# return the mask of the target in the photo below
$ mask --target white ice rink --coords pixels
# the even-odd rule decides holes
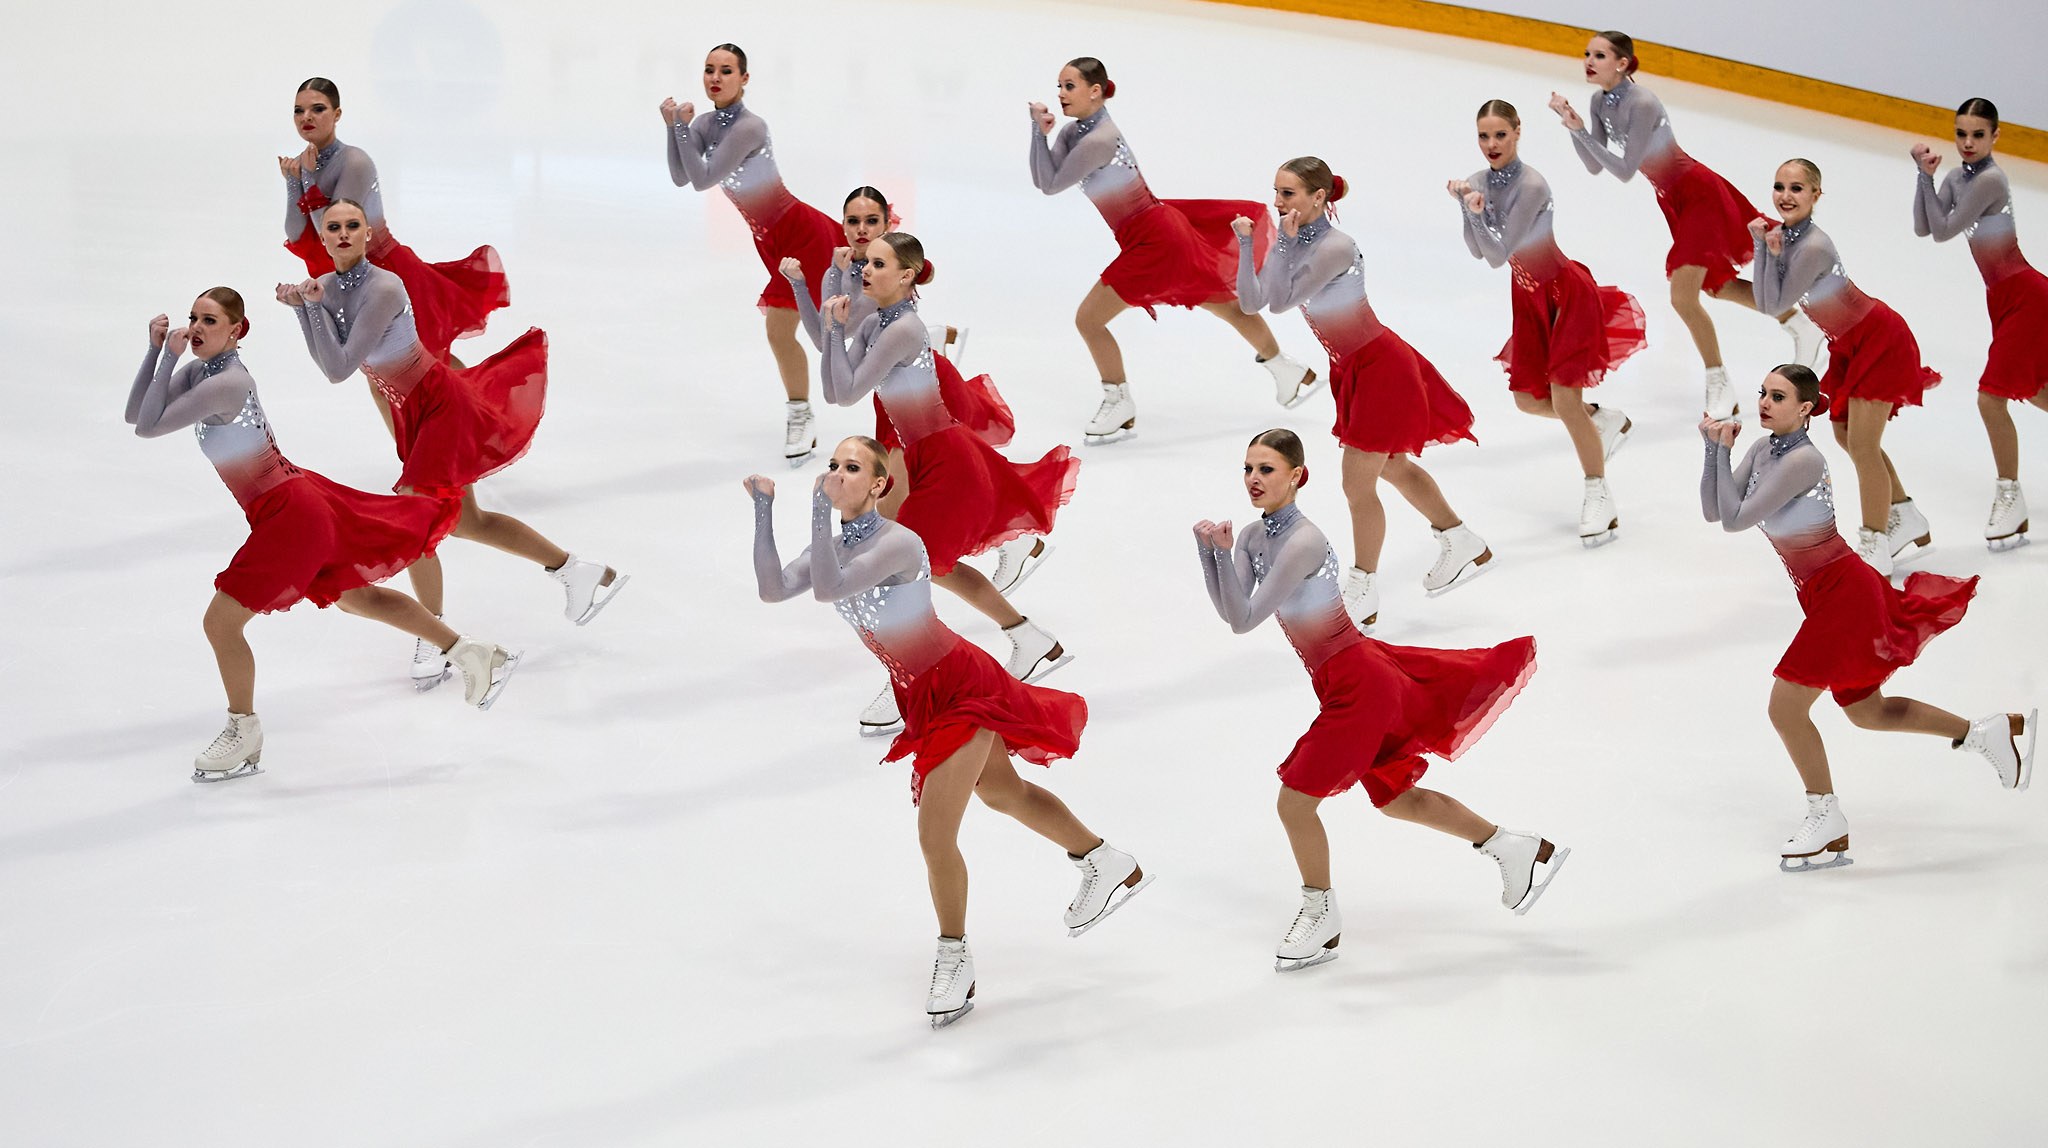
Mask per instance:
[[[0,1145],[1680,1145],[2044,1144],[2041,1037],[2048,1017],[2048,793],[2014,795],[1938,739],[1865,733],[1818,707],[1856,843],[1854,868],[1793,878],[1775,870],[1802,791],[1763,713],[1772,668],[1800,616],[1785,574],[1760,535],[1728,536],[1698,515],[1697,363],[1660,280],[1667,234],[1648,187],[1584,175],[1544,99],[1588,94],[1571,59],[1375,27],[1193,3],[376,3],[315,7],[232,3],[23,7],[0,42],[5,501],[0,503]],[[1278,161],[1314,152],[1354,182],[1341,224],[1360,239],[1379,313],[1464,391],[1484,445],[1430,451],[1427,464],[1500,557],[1495,573],[1435,601],[1419,585],[1435,550],[1419,517],[1391,502],[1381,639],[1469,647],[1534,633],[1542,669],[1477,748],[1427,778],[1489,817],[1572,845],[1574,860],[1529,918],[1504,913],[1493,866],[1453,840],[1378,817],[1360,794],[1327,805],[1347,933],[1338,962],[1276,977],[1271,952],[1299,902],[1272,770],[1315,711],[1307,677],[1275,626],[1238,639],[1209,610],[1187,528],[1198,517],[1248,517],[1237,475],[1244,440],[1275,423],[1303,431],[1316,475],[1303,504],[1349,553],[1328,397],[1283,414],[1243,344],[1205,315],[1117,322],[1144,417],[1136,441],[1088,452],[1052,561],[1018,596],[1079,655],[1047,684],[1084,693],[1094,712],[1081,755],[1044,776],[1088,824],[1139,854],[1157,884],[1077,943],[1059,925],[1074,873],[1057,848],[978,806],[966,820],[980,1009],[938,1034],[921,1016],[934,930],[903,768],[853,731],[881,673],[827,606],[756,600],[741,477],[757,469],[804,488],[778,461],[781,403],[753,301],[766,277],[731,205],[669,184],[655,110],[664,96],[697,100],[704,50],[738,41],[791,188],[829,213],[857,183],[887,189],[941,268],[924,314],[973,327],[965,365],[992,373],[1019,415],[1018,458],[1077,437],[1099,396],[1070,313],[1115,246],[1086,200],[1030,188],[1024,110],[1072,55],[1101,55],[1119,84],[1114,113],[1162,196],[1263,198]],[[396,234],[433,260],[496,244],[516,301],[460,353],[473,361],[535,324],[552,336],[551,407],[533,453],[480,494],[635,581],[592,627],[567,625],[556,585],[512,557],[449,544],[451,621],[528,653],[499,707],[483,716],[405,684],[409,637],[309,606],[254,623],[267,772],[227,786],[191,785],[188,761],[220,727],[222,694],[198,617],[245,524],[188,435],[138,441],[119,417],[150,317],[223,282],[251,299],[250,366],[289,458],[361,488],[385,489],[396,465],[362,383],[326,386],[269,285],[302,274],[281,247],[279,176],[295,84],[317,73],[341,84],[344,138],[376,157]],[[2048,702],[2043,545],[1994,556],[1980,542],[1993,471],[1972,398],[1989,330],[1967,250],[1911,236],[1911,136],[1651,77],[1686,148],[1763,203],[1777,162],[1805,154],[1826,171],[1820,215],[1859,284],[1906,315],[1945,382],[1886,439],[1937,540],[1921,568],[1986,576],[1969,616],[1892,687],[1969,715]],[[1589,553],[1574,538],[1580,484],[1560,428],[1516,413],[1492,356],[1508,331],[1508,276],[1467,257],[1443,182],[1479,169],[1471,115],[1490,96],[1522,107],[1525,157],[1552,181],[1564,249],[1644,302],[1653,344],[1599,391],[1638,427],[1611,469],[1623,538]],[[1787,353],[1774,323],[1713,304],[1732,369],[1747,386]],[[2048,258],[2048,168],[2008,159],[2024,244]],[[2026,476],[2048,498],[2048,418],[2020,409]],[[825,441],[871,428],[867,405],[823,415]],[[987,645],[994,627],[941,594],[946,620]],[[782,499],[784,552],[794,553],[803,499]],[[1303,358],[1316,347],[1292,315],[1275,330]],[[1839,491],[1854,488],[1846,455],[1826,442]]]

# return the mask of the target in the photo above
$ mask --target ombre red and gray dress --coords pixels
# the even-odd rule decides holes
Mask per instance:
[[[1511,391],[1548,400],[1552,384],[1581,389],[1598,385],[1607,373],[1646,346],[1644,311],[1635,298],[1622,290],[1597,284],[1586,267],[1565,257],[1554,238],[1554,203],[1548,183],[1540,173],[1518,159],[1497,170],[1483,169],[1469,178],[1468,185],[1484,195],[1485,207],[1478,214],[1459,204],[1468,251],[1493,267],[1509,266],[1512,279],[1510,337],[1496,358],[1508,373]]]
[[[796,308],[793,290],[778,270],[782,258],[793,257],[801,263],[814,307],[818,302],[817,287],[844,233],[838,221],[797,199],[782,182],[766,122],[737,102],[702,114],[688,124],[671,124],[666,131],[666,151],[672,183],[704,192],[717,185],[737,208],[749,226],[759,256],[768,273],[768,281],[756,304],[763,310]]]
[[[445,499],[460,499],[467,486],[514,463],[528,448],[545,409],[548,346],[545,333],[534,327],[484,361],[458,369],[428,354],[416,332],[405,289],[398,276],[364,261],[349,270],[321,276],[322,300],[304,302],[296,310],[308,350],[323,373],[337,384],[360,370],[388,400],[401,473],[393,488]]]
[[[1871,696],[1897,669],[1911,664],[1928,641],[1962,620],[1978,581],[1916,571],[1907,576],[1900,590],[1853,551],[1836,530],[1831,481],[1825,460],[1803,429],[1788,435],[1774,435],[1752,446],[1738,467],[1732,467],[1729,447],[1708,439],[1701,490],[1704,516],[1733,533],[1755,526],[1763,531],[1790,574],[1805,619],[1774,671],[1775,677],[1797,685],[1830,690],[1837,704],[1847,706]]]
[[[1830,397],[1830,419],[1847,421],[1849,400],[1858,399],[1891,403],[1891,418],[1905,405],[1920,406],[1925,390],[1940,383],[1941,375],[1923,365],[1917,342],[1903,318],[1885,304],[1863,293],[1847,276],[1832,239],[1810,217],[1800,223],[1779,228],[1781,248],[1773,254],[1765,237],[1753,237],[1756,266],[1752,282],[1757,310],[1775,316],[1797,305],[1826,334],[1830,360],[1821,384]]]
[[[1274,616],[1309,671],[1322,710],[1277,770],[1283,786],[1317,798],[1332,797],[1362,783],[1374,805],[1382,807],[1414,787],[1428,768],[1424,753],[1455,761],[1505,710],[1535,671],[1535,639],[1525,636],[1485,649],[1451,650],[1390,645],[1360,634],[1343,609],[1336,557],[1322,533],[1292,503],[1246,527],[1231,550],[1198,544],[1211,602],[1236,633],[1246,633]]]
[[[912,797],[916,802],[925,777],[970,742],[980,729],[996,733],[1008,753],[1041,766],[1076,753],[1087,718],[1087,704],[1080,696],[1017,681],[989,655],[942,624],[932,608],[930,568],[922,541],[901,523],[891,523],[872,510],[832,531],[830,505],[821,491],[813,491],[810,545],[785,567],[779,559],[773,534],[772,497],[756,492],[753,560],[760,594],[765,601],[784,601],[808,590],[833,605],[887,670],[904,726],[882,760],[912,759]]]
[[[351,590],[382,581],[432,553],[458,520],[460,505],[423,497],[369,494],[292,464],[280,454],[249,374],[234,351],[178,367],[178,354],[151,346],[131,386],[125,417],[141,437],[156,437],[191,425],[203,452],[244,511],[251,533],[226,569],[215,578],[215,588],[258,614],[281,611],[304,599],[324,608]]]
[[[1627,183],[1640,170],[1651,182],[1673,239],[1664,268],[1667,278],[1681,266],[1698,266],[1707,270],[1702,287],[1712,293],[1737,277],[1737,269],[1753,257],[1749,221],[1763,216],[1731,183],[1684,152],[1677,144],[1667,114],[1658,96],[1626,78],[1613,90],[1593,96],[1584,127],[1571,133],[1575,149],[1586,169],[1595,175],[1604,170]]]
[[[361,204],[372,229],[367,260],[396,274],[404,285],[411,304],[420,341],[430,358],[445,359],[454,340],[482,334],[492,311],[509,305],[509,283],[495,248],[482,245],[460,260],[430,264],[392,236],[386,222],[376,165],[362,149],[336,141],[318,152],[315,169],[286,178],[285,246],[302,260],[310,277],[318,278],[336,269],[317,232],[327,207],[336,200],[349,199]]]
[[[1362,257],[1354,240],[1324,218],[1301,226],[1293,237],[1281,235],[1262,268],[1256,268],[1254,238],[1238,236],[1237,296],[1240,309],[1252,315],[1266,308],[1277,314],[1299,306],[1309,326],[1329,355],[1331,388],[1338,416],[1331,431],[1341,443],[1358,451],[1418,455],[1426,446],[1476,440],[1469,407],[1429,361],[1380,323],[1365,294]]]
[[[1079,185],[1113,231],[1121,253],[1099,276],[1124,303],[1156,317],[1156,305],[1189,307],[1232,301],[1238,247],[1231,221],[1240,216],[1256,220],[1254,262],[1261,265],[1275,233],[1269,212],[1259,202],[1240,200],[1161,200],[1150,192],[1131,149],[1105,109],[1063,126],[1050,141],[1033,120],[1029,159],[1034,186],[1048,196]]]
[[[827,328],[821,370],[824,397],[835,405],[849,406],[874,391],[902,442],[910,491],[896,519],[919,536],[928,553],[933,576],[949,575],[960,560],[1022,536],[1050,534],[1058,509],[1071,500],[1080,463],[1066,446],[1056,446],[1035,463],[1012,463],[954,417],[941,390],[928,334],[912,300],[906,299],[868,315],[851,338],[837,321]]]
[[[1989,157],[1962,165],[1945,176],[1938,192],[1930,173],[1920,172],[1913,211],[1916,234],[1944,241],[1963,234],[1987,287],[1987,305],[1992,327],[1992,340],[1979,384],[1980,391],[2011,400],[2031,400],[2048,384],[2048,277],[2028,263],[2018,246],[2011,191],[2005,174]]]

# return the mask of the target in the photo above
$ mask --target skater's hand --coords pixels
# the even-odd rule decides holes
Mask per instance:
[[[1763,236],[1766,249],[1774,256],[1783,255],[1784,232],[1782,228],[1775,228],[1767,231]]]
[[[1462,202],[1469,193],[1473,190],[1468,181],[1461,179],[1448,180],[1445,186],[1448,193],[1451,197]]]
[[[802,283],[804,279],[803,271],[799,260],[793,257],[785,257],[780,261],[779,268],[780,273],[788,280],[794,283]]]
[[[1930,144],[1918,143],[1911,148],[1911,155],[1919,169],[1930,176],[1936,172],[1941,161],[1940,155]]]
[[[771,479],[763,475],[755,474],[743,480],[743,487],[751,497],[756,496],[764,496],[772,500],[775,494],[775,486]]]
[[[169,320],[167,314],[159,314],[149,321],[149,339],[152,347],[159,348],[164,347],[169,328]]]
[[[299,285],[280,283],[275,285],[275,296],[277,301],[286,305],[296,307],[302,304],[303,300],[300,294]]]
[[[297,289],[300,296],[305,302],[318,303],[324,298],[324,288],[318,280],[309,278],[298,285]]]
[[[171,355],[175,356],[180,355],[187,349],[190,339],[190,327],[180,327],[174,330],[169,331],[164,345]]]
[[[686,101],[677,106],[675,124],[687,125],[695,121],[696,115],[693,102]]]
[[[1234,544],[1233,526],[1230,520],[1226,520],[1213,524],[1212,537],[1217,548],[1227,551],[1232,549]]]
[[[1028,105],[1030,114],[1041,134],[1049,135],[1053,132],[1056,119],[1044,103],[1033,102]]]
[[[278,163],[280,173],[286,178],[296,182],[300,176],[301,168],[301,161],[299,157],[285,157],[279,156]]]
[[[672,97],[664,99],[660,106],[660,112],[665,124],[672,127],[678,123],[678,117],[680,113],[680,105]]]
[[[1231,223],[1232,230],[1240,237],[1250,237],[1253,232],[1253,222],[1247,217],[1241,215],[1234,218]]]
[[[1468,188],[1461,197],[1466,211],[1471,214],[1480,215],[1484,213],[1486,205],[1486,197],[1483,192]]]
[[[849,297],[842,295],[832,297],[826,301],[821,311],[828,322],[843,327],[850,313],[850,302]]]
[[[850,271],[852,262],[853,250],[851,246],[841,246],[834,249],[832,260],[834,265],[843,272]]]
[[[1282,235],[1290,240],[1296,238],[1300,222],[1300,215],[1298,211],[1290,210],[1281,214],[1279,220],[1279,230]]]
[[[1575,132],[1585,129],[1584,121],[1565,97],[1553,91],[1547,105],[1558,116],[1561,122],[1568,130]]]

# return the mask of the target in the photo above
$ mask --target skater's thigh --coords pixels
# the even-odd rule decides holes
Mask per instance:
[[[924,777],[921,786],[918,809],[920,840],[928,848],[937,845],[950,846],[954,841],[965,809],[982,775],[989,757],[991,744],[999,744],[993,733],[981,729],[970,740]]]
[[[1129,307],[1112,288],[1098,280],[1091,288],[1077,309],[1076,318],[1078,322],[1093,325],[1105,325]]]
[[[976,792],[986,804],[996,808],[1025,793],[1026,783],[1017,772],[1001,739],[989,734],[990,742],[982,770],[976,786]]]

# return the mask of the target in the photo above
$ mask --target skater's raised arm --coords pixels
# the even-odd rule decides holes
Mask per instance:
[[[1966,232],[1981,219],[2002,207],[2009,195],[2005,174],[1994,166],[1988,166],[1970,178],[1960,171],[1950,171],[1937,191],[1932,174],[1923,170],[1918,176],[1914,206],[1915,235],[1932,237],[1937,241],[1946,241]]]
[[[849,348],[842,321],[835,315],[827,329],[827,341],[821,352],[823,390],[827,401],[840,406],[853,405],[880,385],[891,370],[916,358],[923,350],[927,336],[914,315],[883,328],[881,314],[875,313],[862,320]]]
[[[1661,101],[1652,93],[1629,82],[1626,93],[1610,113],[1615,120],[1622,150],[1618,155],[1609,145],[1608,116],[1602,114],[1601,102],[1608,97],[1595,95],[1584,126],[1570,131],[1575,150],[1589,173],[1598,174],[1603,170],[1625,182],[1631,181],[1641,167],[1651,133],[1666,116]]]
[[[1316,531],[1299,529],[1288,532],[1274,552],[1261,524],[1239,537],[1230,561],[1219,568],[1219,587],[1222,599],[1220,612],[1236,634],[1248,633],[1273,615],[1299,588],[1302,582],[1320,570],[1327,545]],[[1267,573],[1261,578],[1256,572],[1255,549],[1267,558]]]
[[[1730,468],[1731,449],[1716,442],[1715,472],[1718,519],[1726,532],[1735,533],[1756,526],[1817,485],[1826,473],[1820,453],[1808,445],[1796,446],[1779,457],[1770,453],[1772,443],[1768,440],[1754,443],[1739,468]]]
[[[1780,239],[1780,251],[1772,252],[1765,233],[1756,234],[1754,242],[1755,269],[1752,279],[1756,308],[1764,314],[1781,314],[1798,305],[1821,279],[1839,266],[1839,257],[1831,238],[1810,222],[1797,240]]]
[[[825,347],[825,324],[816,306],[811,300],[800,263],[793,257],[784,257],[779,270],[792,287],[803,329],[817,350],[822,352]],[[821,284],[820,298],[830,298],[845,292],[837,288],[836,278],[838,271],[836,266],[828,269]]]
[[[913,581],[922,566],[921,543],[913,533],[880,519],[878,512],[871,510],[861,517],[874,516],[875,521],[859,525],[874,532],[849,544],[833,534],[831,524],[832,504],[824,493],[822,479],[814,489],[811,545],[809,549],[810,579],[815,597],[821,601],[832,602],[859,594],[883,584]]]
[[[1062,127],[1051,140],[1041,130],[1035,115],[1032,124],[1029,161],[1034,187],[1050,197],[1081,183],[1087,176],[1109,164],[1115,157],[1120,133],[1105,112]]]
[[[753,558],[759,595],[764,602],[781,602],[796,597],[810,588],[810,558],[808,549],[785,567],[780,561],[774,536],[772,514],[773,500],[772,485],[763,486],[768,481],[755,475],[745,482],[753,501],[755,514]]]
[[[1247,233],[1238,234],[1239,263],[1237,279],[1240,309],[1250,315],[1264,308],[1277,314],[1299,307],[1336,279],[1347,272],[1357,260],[1357,245],[1347,236],[1322,222],[1306,226],[1293,237],[1281,235],[1276,241],[1263,269],[1253,273],[1253,237]]]
[[[154,438],[180,430],[207,419],[226,420],[240,413],[254,383],[237,358],[217,365],[211,371],[207,362],[196,362],[178,370],[178,333],[173,334],[171,343],[164,350],[133,420],[137,437]]]
[[[162,345],[154,341],[160,337],[154,324],[152,330],[152,341],[132,382],[124,414],[124,420],[129,425],[135,425],[146,393],[151,386],[156,374],[157,364],[163,353]]]
[[[340,293],[335,273],[319,278],[320,299],[305,299],[295,309],[309,351],[320,370],[334,383],[342,382],[360,369],[369,356],[378,348],[388,327],[406,309],[408,302],[403,286],[395,274],[372,274],[365,282],[350,291],[354,315],[348,319],[346,332],[329,307]]]
[[[767,125],[761,118],[735,107],[703,113],[688,125],[678,123],[671,128],[669,146],[671,177],[678,187],[686,183],[698,191],[707,190],[734,173],[746,160],[766,146],[768,139]],[[721,117],[730,118],[730,126],[721,126]],[[676,179],[678,166],[684,178]]]
[[[1487,187],[1486,172],[1477,173],[1470,182],[1472,189],[1489,188],[1482,194],[1487,197],[1480,210],[1472,211],[1469,202],[1461,202],[1464,232],[1469,251],[1495,268],[1503,266],[1537,228],[1542,214],[1551,207],[1552,199],[1547,182],[1538,172],[1524,167],[1508,187],[1497,189]]]

